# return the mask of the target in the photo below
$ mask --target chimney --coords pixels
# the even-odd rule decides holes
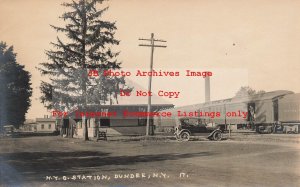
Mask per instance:
[[[210,78],[208,75],[205,79],[205,102],[210,102]]]

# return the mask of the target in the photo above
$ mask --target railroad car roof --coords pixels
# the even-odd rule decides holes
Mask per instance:
[[[186,111],[186,112],[199,110],[201,108],[209,107],[213,106],[217,106],[225,104],[244,103],[248,103],[249,101],[266,100],[270,100],[275,98],[278,97],[291,94],[290,96],[295,95],[292,91],[282,90],[277,90],[275,91],[267,92],[259,94],[256,94],[252,96],[234,97],[228,99],[218,100],[213,101],[205,103],[202,103],[191,105],[176,107],[171,109],[163,110],[166,111],[174,111],[181,110]],[[299,96],[300,98],[300,94],[299,92]]]
[[[281,100],[283,101],[300,101],[300,93],[295,93],[297,94],[291,94],[284,96],[285,97]]]
[[[292,91],[282,90],[277,90],[275,91],[268,92],[252,95],[253,96],[239,97],[234,97],[233,96],[232,101],[239,102],[247,101],[251,100],[249,101],[263,100],[267,100],[274,99],[274,98],[290,94],[294,94],[293,93]]]

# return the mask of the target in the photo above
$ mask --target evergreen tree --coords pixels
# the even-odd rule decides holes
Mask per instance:
[[[0,42],[0,122],[1,130],[4,125],[14,125],[17,129],[25,120],[25,115],[30,106],[30,98],[32,94],[32,90],[30,80],[31,76],[28,71],[24,70],[24,66],[20,65],[16,62],[16,55],[13,51],[13,47],[8,47],[5,42]]]
[[[110,77],[102,76],[102,71],[110,69],[120,69],[121,64],[117,60],[118,52],[112,52],[111,47],[120,43],[114,37],[116,27],[114,22],[105,21],[100,19],[104,12],[107,11],[108,7],[97,10],[97,5],[102,3],[103,0],[79,0],[78,2],[66,3],[61,4],[71,10],[63,14],[61,17],[66,23],[64,27],[59,27],[51,25],[56,31],[64,34],[68,38],[64,41],[57,37],[57,43],[51,43],[54,49],[45,52],[50,62],[41,63],[40,72],[44,75],[50,76],[50,82],[42,82],[40,88],[43,95],[41,98],[42,103],[49,109],[68,110],[80,105],[86,109],[87,104],[105,104],[112,99],[117,103],[117,96],[119,92],[119,87],[126,87],[124,78]],[[91,78],[88,77],[88,70],[98,70],[99,76]],[[86,122],[84,121],[85,140],[88,140],[87,127]]]

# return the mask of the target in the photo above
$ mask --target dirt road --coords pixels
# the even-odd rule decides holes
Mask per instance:
[[[244,186],[300,186],[300,144],[295,141],[289,144],[290,138],[285,141],[271,141],[267,139],[259,138],[266,141],[261,141],[249,136],[249,141],[229,140],[219,142],[203,141],[178,142],[174,141],[116,141],[86,142],[76,139],[65,139],[58,137],[41,137],[0,139],[0,181],[3,186],[119,186]],[[294,135],[293,139],[299,139],[299,135]]]

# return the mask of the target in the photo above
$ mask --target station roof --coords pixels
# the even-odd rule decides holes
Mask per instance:
[[[125,105],[88,105],[86,109],[85,109],[81,106],[78,107],[69,112],[67,116],[71,117],[72,118],[77,118],[76,114],[79,114],[76,112],[89,112],[87,113],[103,112],[107,109],[107,112],[116,112],[118,117],[126,110],[133,112],[146,112],[147,110],[148,105],[146,104],[130,104],[132,105],[127,104]],[[151,110],[152,112],[156,112],[161,110],[165,110],[170,108],[174,108],[174,105],[172,104],[151,104]]]

